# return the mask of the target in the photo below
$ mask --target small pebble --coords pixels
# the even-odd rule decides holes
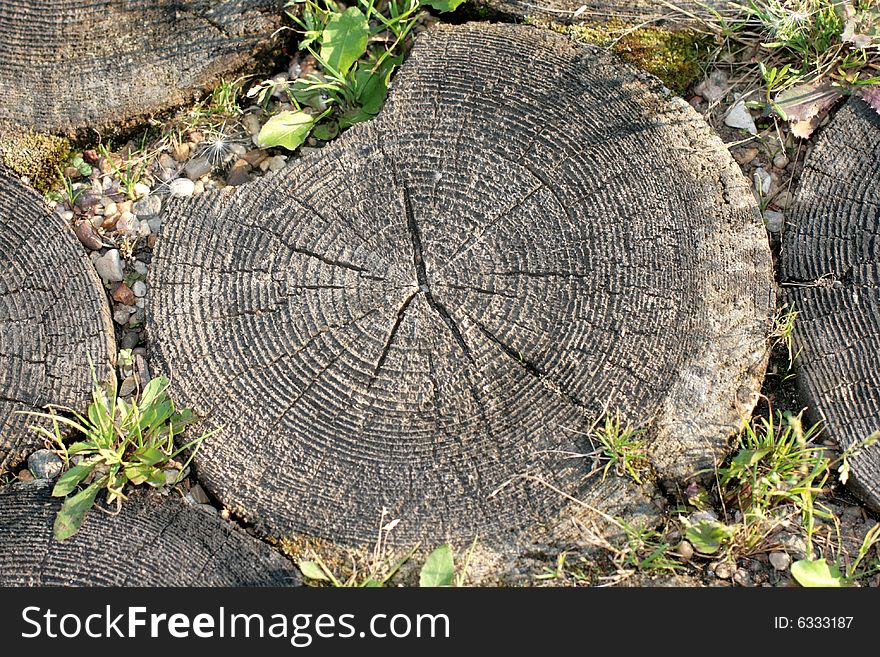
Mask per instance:
[[[131,313],[127,310],[127,306],[117,306],[116,310],[114,310],[113,317],[114,322],[122,326],[128,323]]]
[[[784,225],[784,213],[769,210],[764,212],[764,219],[767,230],[772,233],[776,234],[781,233]]]
[[[242,122],[245,128],[252,136],[255,139],[262,127],[259,119],[256,114],[251,113],[244,116]]]
[[[68,210],[60,213],[59,217],[60,216],[62,220],[67,221],[72,221],[74,214],[72,211]]]
[[[133,213],[140,218],[152,217],[157,215],[161,212],[162,204],[161,198],[159,196],[149,195],[133,204]]]
[[[775,156],[772,162],[773,166],[778,169],[783,170],[787,167],[789,163],[789,159],[784,152],[781,152]]]
[[[28,469],[23,469],[17,473],[17,478],[22,482],[28,482],[35,480],[32,474]]]
[[[136,273],[142,275],[146,275],[147,271],[147,267],[146,263],[140,260],[135,260],[133,267]]]
[[[184,170],[185,174],[190,180],[194,181],[204,176],[212,170],[212,167],[206,158],[199,157],[191,160],[185,165]]]
[[[116,301],[127,306],[132,306],[136,300],[136,296],[133,291],[126,283],[122,282],[113,292],[111,296]]]
[[[222,519],[225,520],[229,520],[230,516],[230,511],[225,508],[221,510],[219,514]]]
[[[242,185],[250,180],[251,165],[243,159],[239,159],[234,163],[230,169],[226,179],[227,185],[234,186]]]
[[[733,574],[733,569],[730,564],[723,562],[716,565],[714,571],[715,576],[720,579],[730,579]]]
[[[693,557],[694,553],[694,549],[691,544],[687,541],[681,541],[676,549],[676,554],[685,560],[689,560]]]
[[[119,395],[125,397],[129,396],[134,392],[137,387],[137,376],[131,375],[125,378],[120,386]]]
[[[199,484],[195,484],[188,492],[187,497],[193,504],[208,504],[210,500],[203,489]]]
[[[136,281],[133,283],[132,290],[135,297],[144,297],[146,294],[146,284],[142,281]]]
[[[734,158],[740,166],[744,166],[748,164],[756,158],[759,152],[757,148],[751,147],[740,147],[733,150],[732,154]]]
[[[790,206],[793,199],[791,192],[787,190],[783,190],[776,194],[773,200],[773,204],[781,209],[786,209]]]
[[[62,461],[56,454],[46,449],[42,449],[34,452],[28,457],[28,468],[36,479],[52,479],[56,477],[61,473],[62,467]]]
[[[134,331],[126,331],[123,336],[120,342],[120,349],[132,349],[136,347],[139,341],[139,334]]]
[[[111,249],[103,256],[97,259],[94,263],[95,268],[100,277],[107,283],[123,281],[124,275],[124,270],[118,249]]]
[[[769,173],[761,167],[758,167],[754,173],[754,182],[755,188],[762,196],[766,196],[770,193],[773,181]]]
[[[790,555],[785,552],[776,551],[770,553],[768,557],[770,563],[776,571],[788,571],[791,561]]]
[[[87,248],[93,251],[102,248],[102,241],[93,224],[89,221],[82,221],[75,226],[74,232],[81,243]]]
[[[193,194],[195,185],[194,185],[193,181],[188,178],[177,178],[170,183],[169,187],[171,195],[177,197],[187,197]]]

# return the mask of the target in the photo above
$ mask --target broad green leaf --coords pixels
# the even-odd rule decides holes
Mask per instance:
[[[86,441],[80,441],[72,444],[67,447],[67,452],[69,456],[96,449],[94,443]]]
[[[837,566],[832,564],[828,564],[825,559],[813,560],[803,560],[795,561],[791,566],[791,574],[800,585],[804,587],[842,587],[846,586],[846,581],[841,575]]]
[[[463,0],[421,0],[420,3],[423,6],[429,6],[438,11],[444,13],[453,11],[465,1]]]
[[[306,578],[321,581],[330,581],[318,564],[312,561],[299,561],[298,567]]]
[[[436,548],[427,558],[420,572],[420,587],[432,587],[451,586],[454,582],[454,564],[452,550],[448,544],[443,544]]]
[[[312,136],[323,141],[328,141],[336,137],[339,132],[339,126],[337,122],[333,121],[328,121],[317,124],[312,131]]]
[[[161,451],[155,447],[145,446],[136,451],[134,455],[140,463],[147,465],[155,465],[166,459],[168,457]]]
[[[345,129],[358,123],[371,120],[375,116],[365,112],[359,108],[355,108],[339,114],[339,125],[340,129]]]
[[[755,465],[761,461],[764,457],[772,451],[770,448],[758,450],[746,449],[741,450],[732,460],[732,463],[745,467],[750,467]]]
[[[93,506],[95,498],[101,487],[103,482],[95,482],[79,493],[65,500],[55,519],[54,528],[54,536],[56,540],[63,541],[75,534],[82,524],[89,509]]]
[[[703,554],[713,554],[717,552],[722,542],[731,535],[731,530],[720,522],[712,520],[702,520],[695,524],[688,527],[686,533],[686,537],[691,543],[697,551]]]
[[[144,388],[138,400],[138,404],[141,409],[145,409],[150,407],[156,402],[164,399],[164,393],[168,385],[168,379],[162,375],[151,380]]]
[[[372,73],[369,67],[365,66],[357,69],[354,74],[354,83],[357,96],[357,102],[365,113],[373,115],[377,114],[383,105],[387,95],[387,74],[382,70]]]
[[[346,11],[340,14],[334,14],[323,30],[320,57],[332,70],[337,72],[342,76],[346,75],[353,64],[365,53],[369,34],[369,24],[364,14],[357,7],[349,7]]]
[[[315,123],[315,117],[303,111],[284,111],[270,118],[262,128],[258,136],[258,141],[261,147],[280,146],[292,151],[298,147],[304,142]]]
[[[141,484],[150,480],[154,475],[155,468],[151,465],[140,463],[134,464],[127,464],[124,471],[130,482],[135,485]]]
[[[64,497],[74,490],[77,486],[92,470],[95,464],[91,463],[73,466],[60,477],[53,488],[52,496],[57,497]]]

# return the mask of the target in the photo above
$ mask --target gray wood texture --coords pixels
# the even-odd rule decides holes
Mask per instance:
[[[301,583],[298,572],[290,562],[263,543],[219,517],[186,505],[174,497],[164,498],[153,492],[138,490],[124,503],[119,515],[110,515],[93,508],[79,531],[70,539],[59,543],[52,536],[52,526],[62,500],[50,496],[51,482],[35,482],[0,488],[0,586],[289,586]]]
[[[795,348],[799,351],[797,380],[804,403],[812,410],[812,420],[825,420],[828,436],[847,449],[880,429],[880,220],[877,213],[880,206],[880,116],[860,99],[851,98],[824,129],[806,163],[786,230],[781,268],[786,301],[794,303],[799,313],[794,330]],[[880,443],[864,451],[853,462],[849,486],[873,509],[880,511]]]
[[[512,18],[540,17],[562,23],[622,23],[632,25],[653,25],[668,28],[696,26],[719,15],[728,18],[741,16],[743,2],[727,0],[705,0],[701,2],[688,0],[479,0],[474,0],[476,7],[484,7],[505,17]]]
[[[716,135],[684,101],[662,95],[662,84],[596,48],[580,47],[549,31],[520,26],[472,24],[434,29],[420,36],[380,115],[283,171],[236,190],[171,203],[151,272],[148,318],[154,368],[171,376],[174,397],[223,428],[195,457],[200,478],[218,498],[260,529],[276,534],[299,532],[359,544],[374,542],[382,507],[401,521],[394,533],[399,542],[479,537],[500,540],[557,518],[567,501],[545,483],[571,495],[590,497],[599,487],[588,458],[569,458],[594,450],[584,433],[605,405],[648,429],[651,458],[660,477],[674,483],[714,463],[753,402],[766,365],[766,335],[775,304],[767,240],[748,184]]]
[[[12,468],[41,443],[41,439],[25,427],[39,421],[17,412],[39,410],[46,404],[66,405],[83,412],[90,397],[92,381],[88,358],[92,357],[99,380],[112,375],[115,350],[112,322],[103,286],[70,227],[57,216],[46,211],[39,196],[21,183],[4,168],[0,167],[0,473]]]
[[[45,132],[73,132],[79,128],[122,129],[138,118],[191,100],[197,93],[213,86],[221,76],[231,76],[255,64],[256,58],[277,42],[271,37],[281,25],[281,0],[185,0],[181,2],[168,0],[4,0],[0,2],[0,119]]]

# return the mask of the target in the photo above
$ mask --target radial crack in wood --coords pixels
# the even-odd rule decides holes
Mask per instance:
[[[744,414],[750,411],[766,365],[766,337],[775,304],[768,247],[750,187],[718,138],[686,102],[664,96],[661,83],[594,48],[577,46],[558,34],[525,26],[471,25],[437,28],[420,35],[379,116],[281,172],[236,190],[174,202],[153,262],[149,319],[155,368],[171,376],[175,397],[223,428],[195,457],[199,475],[214,494],[248,521],[273,534],[304,533],[362,545],[374,542],[380,517],[402,519],[391,537],[399,543],[480,537],[500,544],[519,536],[551,536],[573,497],[612,516],[651,506],[622,480],[600,482],[587,429],[604,408],[619,409],[632,424],[646,423],[649,455],[659,476],[674,483],[716,463]],[[609,485],[627,494],[609,496]]]
[[[880,182],[876,176],[880,166],[880,116],[862,100],[853,98],[841,109],[820,136],[805,166],[784,238],[781,271],[786,292],[785,299],[797,312],[794,334],[799,392],[810,411],[812,421],[824,420],[828,436],[845,449],[853,448],[880,429],[880,219]],[[871,508],[880,511],[880,443],[860,452],[852,461],[849,485]]]
[[[216,3],[203,0],[136,2],[117,0],[0,0],[0,119],[45,132],[73,132],[80,128],[119,129],[139,118],[189,101],[198,93],[215,85],[222,76],[230,76],[255,64],[257,57],[270,49],[281,26],[281,0],[224,0]]]
[[[0,473],[12,468],[43,441],[26,427],[32,424],[46,424],[20,412],[41,410],[48,403],[84,411],[92,390],[91,357],[99,381],[112,376],[115,351],[112,322],[103,286],[73,232],[57,215],[47,213],[38,195],[24,185],[0,166]]]
[[[108,514],[92,508],[81,528],[72,538],[59,542],[52,537],[53,522],[62,500],[51,496],[51,482],[35,482],[0,488],[0,586],[287,586],[300,584],[298,572],[291,563],[268,546],[217,516],[185,504],[179,499],[141,490],[133,493],[124,503],[119,514]]]

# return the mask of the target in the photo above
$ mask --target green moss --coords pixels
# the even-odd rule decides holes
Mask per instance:
[[[29,180],[31,185],[42,193],[48,192],[58,180],[58,169],[62,168],[70,152],[70,142],[65,138],[38,133],[23,129],[0,126],[0,158],[5,166]]]
[[[621,21],[612,21],[599,25],[565,25],[533,19],[527,21],[567,35],[576,41],[608,48],[622,59],[636,65],[659,78],[669,89],[681,95],[698,76],[709,53],[709,37],[689,31],[673,31],[651,27],[633,29]]]

